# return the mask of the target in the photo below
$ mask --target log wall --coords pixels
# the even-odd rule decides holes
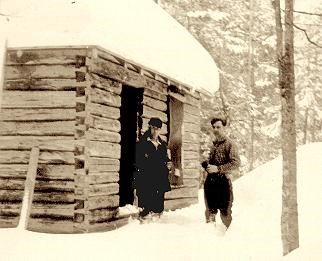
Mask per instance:
[[[119,201],[119,173],[121,152],[120,115],[122,84],[138,88],[144,88],[142,104],[143,108],[142,117],[143,131],[147,129],[149,118],[157,116],[163,121],[162,138],[168,140],[168,81],[163,77],[117,58],[96,47],[89,48],[9,50],[6,63],[5,82],[0,119],[0,227],[13,227],[18,225],[25,180],[30,152],[33,146],[38,146],[40,151],[33,205],[28,230],[56,233],[71,233],[109,230],[125,224],[128,220],[116,218]],[[199,97],[185,92],[183,96],[184,106],[182,153],[183,185],[166,194],[165,209],[174,209],[187,206],[198,201],[200,119]]]
[[[75,157],[74,153],[76,144],[74,134],[77,125],[78,115],[76,109],[79,99],[77,92],[79,88],[84,88],[84,83],[78,80],[82,62],[79,57],[87,55],[85,50],[77,49],[29,50],[8,50],[5,71],[5,81],[0,118],[1,123],[0,138],[0,226],[17,226],[21,209],[22,199],[30,153],[32,146],[38,146],[40,150],[34,197],[28,229],[37,231],[54,232],[73,232],[73,227],[75,196],[74,171],[75,167]]]

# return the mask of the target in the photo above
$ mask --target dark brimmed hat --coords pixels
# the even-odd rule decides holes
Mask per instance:
[[[225,125],[226,127],[227,121],[226,117],[221,116],[217,116],[211,119],[211,125],[212,125],[218,121],[221,121],[224,127]]]
[[[148,124],[152,126],[154,126],[158,128],[161,128],[162,126],[162,122],[159,118],[155,117],[153,117],[149,120]]]

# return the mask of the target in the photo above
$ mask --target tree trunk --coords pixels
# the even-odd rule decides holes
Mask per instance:
[[[252,32],[253,34],[254,14],[254,4],[253,0],[249,0],[249,28],[248,59],[248,84],[249,92],[253,94],[255,82],[254,77],[254,67],[253,62],[254,58],[253,51],[253,37]],[[254,118],[253,113],[251,107],[250,109],[250,139],[249,160],[250,160],[249,167],[249,171],[253,170],[254,166],[254,136],[255,138],[254,131]]]
[[[307,142],[308,125],[308,117],[309,113],[307,112],[309,112],[309,108],[306,108],[305,113],[304,123],[303,132],[303,144],[306,144]]]
[[[229,110],[226,101],[224,90],[225,83],[223,82],[225,81],[224,77],[220,74],[219,75],[219,92],[220,98],[222,105],[222,109],[227,119],[227,122],[230,124]],[[224,48],[225,44],[226,43],[223,43],[223,47],[220,48],[219,57],[218,62],[217,60],[217,65],[220,71],[221,69],[222,71],[222,52]]]
[[[284,46],[282,37],[283,31],[281,22],[280,5],[279,0],[275,0],[274,2],[276,22],[277,42],[277,52],[279,72],[279,83],[281,96],[282,112],[282,146],[283,166],[282,205],[281,228],[281,232],[283,248],[283,255],[286,255],[295,249],[299,247],[298,219],[297,202],[296,166],[296,140],[295,117],[295,98],[294,75],[294,48],[293,43],[294,39],[293,24],[293,0],[285,0],[285,37]]]

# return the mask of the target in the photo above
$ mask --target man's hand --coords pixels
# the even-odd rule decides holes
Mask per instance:
[[[217,166],[215,165],[208,164],[207,168],[206,169],[207,172],[210,173],[218,173],[219,171]]]
[[[169,171],[172,169],[173,163],[170,161],[167,162],[167,167]]]

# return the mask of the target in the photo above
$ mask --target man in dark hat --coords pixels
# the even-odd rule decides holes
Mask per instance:
[[[160,137],[162,122],[159,118],[151,118],[149,121],[149,128],[142,136],[139,140],[136,147],[136,160],[135,164],[136,170],[134,177],[134,186],[138,199],[138,206],[142,209],[139,215],[140,220],[144,220],[150,213],[154,213],[160,216],[164,209],[164,193],[171,190],[168,175],[169,171],[168,167],[170,159],[168,158],[167,145]]]
[[[211,120],[211,124],[213,129],[214,139],[208,160],[203,162],[202,165],[207,172],[207,176],[204,185],[204,190],[206,209],[205,213],[206,217],[206,222],[215,222],[215,217],[219,209],[222,221],[227,229],[230,225],[232,220],[232,216],[233,190],[231,180],[231,174],[239,168],[240,164],[240,160],[236,144],[226,136],[225,132],[226,124],[226,119],[218,117]]]

